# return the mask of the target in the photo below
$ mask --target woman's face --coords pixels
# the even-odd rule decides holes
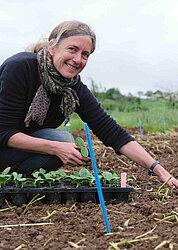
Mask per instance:
[[[49,44],[49,51],[53,59],[53,63],[58,72],[63,76],[70,79],[72,78],[81,72],[86,65],[90,54],[92,49],[92,41],[90,37],[90,36],[85,35],[83,36],[72,36],[67,38],[63,40],[56,46],[52,46],[53,42],[52,40]]]

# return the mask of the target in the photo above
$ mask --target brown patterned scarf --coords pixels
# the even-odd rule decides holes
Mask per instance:
[[[29,125],[31,120],[36,121],[39,125],[43,125],[45,119],[51,102],[50,98],[50,94],[62,95],[62,100],[60,106],[60,112],[64,115],[65,119],[65,125],[70,120],[71,114],[76,110],[76,105],[80,105],[78,97],[75,91],[71,87],[77,83],[78,79],[78,75],[71,79],[65,78],[57,71],[53,64],[52,58],[46,47],[37,53],[37,57],[39,68],[39,72],[41,79],[42,84],[39,87],[34,98],[33,99],[28,111],[26,117],[24,121],[27,128]]]

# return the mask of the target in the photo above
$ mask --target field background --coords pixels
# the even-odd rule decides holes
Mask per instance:
[[[139,128],[139,120],[141,121],[141,125],[144,130],[148,132],[164,132],[163,118],[165,121],[165,125],[166,131],[178,127],[178,106],[177,102],[171,103],[169,99],[158,98],[154,100],[150,99],[146,99],[133,97],[126,97],[116,100],[100,98],[99,97],[99,101],[106,112],[114,118],[117,122],[119,124],[123,127],[130,128]],[[84,124],[81,120],[76,113],[73,113],[70,123],[70,130],[73,131],[78,130],[84,128]],[[61,127],[64,128],[64,126]]]

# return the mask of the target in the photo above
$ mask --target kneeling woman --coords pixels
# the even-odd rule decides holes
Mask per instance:
[[[84,165],[90,158],[85,158],[79,153],[79,148],[75,143],[72,135],[65,131],[57,129],[65,120],[66,124],[70,119],[72,113],[75,111],[101,141],[107,146],[111,146],[117,154],[123,154],[151,172],[154,172],[162,181],[166,181],[171,175],[142,148],[129,133],[120,126],[105,112],[91,92],[81,81],[79,74],[87,64],[89,56],[95,49],[96,38],[94,33],[87,24],[76,21],[68,21],[62,23],[55,27],[51,33],[47,42],[36,44],[31,52],[21,52],[7,59],[0,67],[0,171],[9,166],[16,167],[21,171],[29,173],[41,167],[49,171],[57,169],[63,164],[78,165]],[[168,185],[178,187],[178,182],[173,176],[168,183]]]

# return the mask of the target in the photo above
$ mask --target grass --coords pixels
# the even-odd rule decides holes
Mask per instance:
[[[110,116],[114,118],[117,122],[119,124],[123,127],[132,128],[136,127],[139,128],[139,119],[143,129],[148,132],[164,132],[163,118],[164,116],[165,120],[166,130],[170,130],[174,128],[178,127],[178,109],[170,107],[167,100],[156,100],[154,101],[146,99],[142,99],[141,104],[124,102],[120,103],[117,101],[110,100],[106,100],[102,101],[102,105]],[[72,116],[70,124],[70,131],[80,130],[78,129],[84,128],[84,124],[75,112]],[[65,129],[63,125],[59,128]]]
[[[165,118],[166,130],[170,130],[176,127],[178,127],[178,109],[174,109],[169,107],[165,101],[160,101],[142,100],[141,103],[141,109],[139,110],[128,112],[118,112],[117,110],[113,110],[109,111],[109,113],[121,126],[129,128],[137,127],[138,129],[139,125],[139,119],[141,122],[142,128],[148,132],[164,132],[163,120],[163,116]]]

